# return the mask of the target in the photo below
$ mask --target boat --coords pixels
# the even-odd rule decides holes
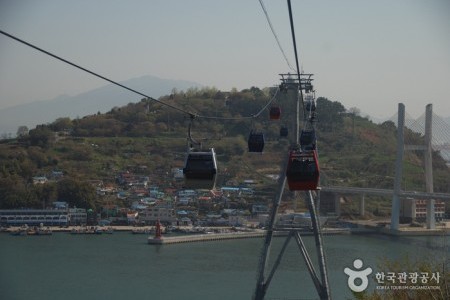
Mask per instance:
[[[19,228],[11,232],[11,235],[18,236],[23,236],[28,235],[29,229],[29,228],[26,224],[24,225],[23,225]]]
[[[102,231],[106,234],[113,234],[114,230],[113,227],[108,227],[106,228]]]

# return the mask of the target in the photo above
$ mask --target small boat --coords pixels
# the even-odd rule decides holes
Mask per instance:
[[[40,227],[35,230],[36,235],[52,235],[52,231],[49,227],[43,228],[45,227]]]
[[[104,233],[109,234],[113,234],[114,230],[112,227],[108,227],[104,229]]]
[[[18,236],[23,236],[28,235],[29,229],[30,228],[26,225],[22,225],[21,227],[11,232],[11,235]]]

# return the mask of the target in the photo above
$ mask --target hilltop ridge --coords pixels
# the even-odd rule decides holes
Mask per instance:
[[[183,167],[187,144],[187,131],[189,116],[146,98],[137,102],[114,108],[105,113],[99,113],[75,119],[59,118],[52,123],[34,128],[27,135],[0,143],[0,208],[42,206],[43,197],[59,200],[64,191],[57,181],[44,193],[41,186],[32,185],[33,177],[49,175],[56,170],[64,175],[65,184],[74,185],[87,190],[91,182],[116,183],[116,178],[120,172],[129,171],[137,172],[149,178],[151,183],[162,188],[176,188],[179,184],[173,175],[173,169]],[[289,127],[294,124],[292,104],[285,94],[281,93],[276,100],[282,111],[281,121],[271,121],[266,110],[259,117],[253,120],[238,117],[251,116],[266,105],[274,93],[273,88],[260,89],[256,87],[239,91],[223,92],[213,88],[189,88],[161,97],[161,101],[208,118],[196,118],[192,125],[192,133],[195,139],[203,140],[204,147],[215,147],[219,168],[217,186],[238,185],[247,179],[253,179],[257,185],[260,199],[269,199],[275,194],[276,182],[271,178],[280,173],[280,167],[289,146],[289,140],[280,136],[279,132],[282,125]],[[322,185],[333,185],[382,188],[392,188],[396,150],[396,128],[393,122],[377,124],[346,109],[341,103],[321,97],[317,99],[317,133]],[[405,168],[404,182],[407,190],[424,190],[423,163],[421,153],[409,152],[405,156]],[[450,170],[438,153],[434,153],[433,158],[435,185],[435,192],[450,192]],[[267,138],[263,155],[255,155],[247,152],[247,137],[251,129],[262,130]],[[405,135],[420,142],[423,137],[406,129]],[[102,201],[101,197],[90,191],[91,204]]]
[[[72,119],[78,118],[94,114],[98,112],[104,113],[114,107],[119,107],[131,103],[139,102],[141,97],[131,92],[118,87],[112,84],[109,84],[98,88],[72,96],[66,95],[61,95],[53,99],[38,101],[33,102],[0,109],[0,134],[15,136],[19,126],[26,126],[31,129],[37,125],[50,123],[61,117],[68,117]],[[165,95],[170,94],[173,89],[178,90],[185,90],[192,87],[201,87],[201,84],[189,81],[181,80],[163,79],[155,76],[147,75],[141,77],[133,78],[119,83],[134,89],[146,93],[151,97],[158,98]]]

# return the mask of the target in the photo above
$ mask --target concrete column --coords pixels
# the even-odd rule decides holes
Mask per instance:
[[[338,216],[338,218],[341,214],[340,197],[337,193],[334,193],[335,212],[336,216]]]
[[[362,194],[362,196],[360,200],[360,216],[364,216],[365,214],[365,194]]]
[[[433,193],[433,184],[432,161],[432,108],[432,104],[428,104],[426,107],[425,124],[425,154],[424,158],[425,166],[425,174],[426,192]],[[434,199],[430,199],[427,203],[427,210],[426,221],[427,229],[435,229],[435,203]]]
[[[399,230],[400,203],[399,194],[401,190],[402,173],[402,169],[404,149],[404,130],[405,112],[405,108],[404,104],[400,103],[398,105],[398,115],[397,138],[397,154],[395,168],[394,191],[391,214],[391,230]]]

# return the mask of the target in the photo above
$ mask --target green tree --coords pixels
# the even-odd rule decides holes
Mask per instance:
[[[0,178],[0,208],[4,209],[25,208],[39,208],[40,204],[33,190],[25,183],[21,177],[16,175],[13,175],[6,178]]]
[[[72,129],[73,125],[71,119],[67,117],[63,118],[59,118],[54,121],[50,126],[53,131],[59,131],[68,130]]]
[[[58,200],[68,202],[69,206],[90,209],[95,209],[96,192],[93,186],[88,183],[68,178],[65,178],[57,183]]]
[[[19,126],[17,132],[17,137],[22,137],[28,135],[29,130],[27,126]]]
[[[43,208],[50,206],[50,202],[51,203],[57,200],[57,188],[56,183],[49,183],[51,182],[43,184],[36,185],[35,184],[33,188],[38,202],[41,203]]]
[[[341,103],[337,101],[331,101],[326,98],[320,97],[316,100],[317,104],[317,112],[319,121],[317,125],[318,129],[325,131],[332,131],[337,128],[343,124],[343,115],[346,111],[345,107]]]
[[[47,126],[43,125],[39,125],[34,129],[30,130],[28,140],[30,145],[34,146],[38,146],[44,148],[48,148],[54,140],[54,132],[50,130]]]

